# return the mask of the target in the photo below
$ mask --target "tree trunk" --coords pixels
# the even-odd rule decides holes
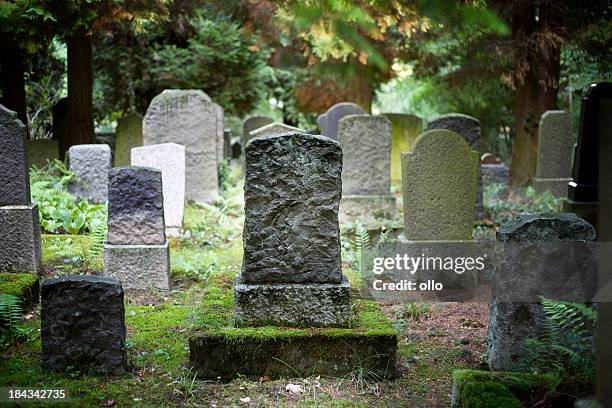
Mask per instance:
[[[2,47],[0,50],[0,87],[2,91],[2,96],[0,103],[7,108],[16,112],[18,117],[26,126],[28,125],[26,105],[26,99],[24,73],[25,72],[24,63],[24,55],[23,51],[17,48],[6,48]]]
[[[374,92],[370,83],[363,76],[355,75],[350,80],[347,87],[344,91],[346,92],[348,102],[352,102],[362,107],[367,112],[371,112],[371,108]]]
[[[512,19],[513,39],[515,54],[515,127],[516,133],[513,141],[510,180],[510,186],[517,187],[529,185],[536,172],[538,140],[538,128],[540,117],[546,110],[555,109],[557,105],[557,95],[560,70],[560,42],[550,35],[555,16],[547,16],[544,10],[539,10],[537,19],[535,5],[530,5],[525,8],[517,7]]]
[[[67,39],[67,53],[68,107],[68,128],[65,136],[66,140],[59,140],[61,155],[72,145],[93,143],[94,137],[93,114],[93,102],[92,95],[93,79],[92,58],[91,37],[83,30],[79,30]]]

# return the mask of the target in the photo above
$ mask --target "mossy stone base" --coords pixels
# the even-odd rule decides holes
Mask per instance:
[[[339,210],[339,219],[342,223],[359,221],[369,223],[386,219],[393,219],[397,212],[396,196],[389,194],[387,195],[346,195],[342,197]]]
[[[24,311],[29,309],[39,302],[40,285],[38,276],[30,273],[0,273],[0,294],[7,294],[19,297],[22,301]]]

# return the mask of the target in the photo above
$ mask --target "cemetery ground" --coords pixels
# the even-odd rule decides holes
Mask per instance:
[[[200,381],[188,367],[189,352],[188,338],[197,329],[220,329],[231,324],[233,309],[233,285],[242,261],[242,199],[241,168],[238,164],[227,171],[220,201],[213,206],[187,206],[184,223],[185,235],[171,241],[172,286],[169,295],[128,293],[126,309],[127,341],[130,370],[122,376],[107,378],[81,375],[76,367],[67,376],[41,371],[40,315],[39,306],[28,309],[12,338],[2,339],[0,359],[0,386],[66,388],[70,397],[80,406],[319,406],[380,406],[449,407],[453,372],[459,369],[483,369],[486,349],[487,303],[413,303],[377,306],[359,286],[359,274],[356,267],[359,249],[366,239],[357,225],[342,225],[343,268],[353,287],[354,321],[368,330],[398,334],[398,378],[391,381],[382,379],[359,367],[342,378],[321,377],[272,379],[240,377],[230,382]],[[87,235],[49,234],[43,235],[43,257],[45,277],[80,274],[99,274],[102,269],[101,232]],[[560,204],[550,196],[543,196],[529,190],[506,199],[496,198],[497,191],[494,187],[485,192],[485,204],[492,216],[474,229],[476,239],[493,239],[494,227],[519,211],[552,211]],[[20,275],[9,283],[5,276],[0,277],[0,293],[12,293],[26,298],[33,281],[29,276]],[[330,335],[341,334],[342,329],[282,329],[266,327],[253,330],[263,337],[286,336],[296,332],[326,330]],[[376,317],[382,310],[391,322],[378,326]]]

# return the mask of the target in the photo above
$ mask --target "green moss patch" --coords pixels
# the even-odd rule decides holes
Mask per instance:
[[[39,294],[39,280],[37,275],[26,273],[0,273],[0,294],[8,294],[16,296],[23,300],[24,308],[28,308],[38,302]]]

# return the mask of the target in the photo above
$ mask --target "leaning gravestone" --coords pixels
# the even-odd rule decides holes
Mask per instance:
[[[480,120],[470,116],[461,114],[454,113],[439,117],[428,124],[427,130],[442,129],[449,130],[458,134],[464,138],[473,150],[480,152],[481,132]],[[482,218],[483,214],[482,178],[480,166],[478,166],[478,171],[477,178],[478,182],[476,200],[476,206],[475,215],[477,219]]]
[[[146,146],[133,148],[131,154],[131,165],[159,169],[162,173],[164,217],[167,235],[174,236],[178,235],[182,227],[185,199],[185,147],[174,143],[165,143],[163,144]]]
[[[401,159],[401,153],[410,151],[412,145],[416,139],[423,131],[423,120],[418,116],[410,114],[404,114],[386,113],[382,115],[385,116],[391,121],[392,129],[391,166],[391,184],[401,187],[402,172]]]
[[[156,289],[164,291],[169,290],[169,246],[165,234],[162,182],[162,172],[156,169],[141,167],[124,167],[111,170],[109,177],[108,233],[104,256],[104,275],[119,279],[125,289],[144,290]]]
[[[492,298],[490,304],[488,336],[488,361],[491,369],[497,371],[520,371],[529,369],[525,344],[527,338],[537,339],[543,333],[544,317],[543,309],[538,302],[540,295],[550,299],[579,302],[592,301],[597,285],[597,265],[593,246],[587,243],[596,241],[596,232],[589,223],[571,213],[555,214],[525,214],[501,226],[497,231],[498,253],[492,285]]]
[[[216,134],[217,156],[217,162],[220,163],[224,158],[223,152],[224,134],[224,127],[225,129],[224,120],[224,108],[218,104],[214,103],[214,108],[216,116]]]
[[[76,180],[69,186],[69,190],[78,197],[96,203],[106,202],[108,195],[108,176],[111,166],[111,150],[109,146],[105,144],[85,144],[70,147],[68,152],[69,164],[69,169],[76,175]]]
[[[27,153],[28,167],[37,166],[35,167],[41,168],[45,167],[49,162],[53,162],[55,160],[59,160],[59,149],[57,141],[52,139],[39,139],[35,140],[29,140],[27,143]]]
[[[0,234],[0,272],[21,272],[37,274],[42,273],[42,247],[37,205],[31,203],[29,178],[26,155],[26,127],[17,118],[17,114],[0,105],[0,175]]]
[[[298,128],[281,123],[277,122],[274,122],[259,128],[251,132],[249,136],[249,141],[256,137],[262,136],[266,136],[279,135],[286,133],[293,133],[295,132],[306,133]]]
[[[554,195],[558,197],[565,197],[567,193],[567,186],[571,178],[571,166],[573,142],[571,127],[571,120],[569,114],[564,111],[546,111],[541,117],[539,124],[538,149],[538,155],[536,173],[533,183],[534,188],[540,192],[549,191]]]
[[[342,118],[348,115],[357,115],[366,114],[366,112],[359,106],[354,103],[348,102],[341,102],[343,103],[338,103],[329,108],[324,114],[320,115],[317,121],[322,135],[336,140],[338,136],[339,122]]]
[[[165,90],[151,101],[143,122],[143,133],[144,145],[151,145],[172,142],[185,146],[186,158],[186,185],[185,190],[186,200],[202,203],[209,203],[215,201],[218,197],[217,138],[217,115],[212,101],[202,90]]]
[[[114,167],[130,166],[130,156],[132,148],[143,146],[143,133],[142,126],[143,116],[137,113],[131,113],[119,119],[115,134]]]
[[[343,150],[342,185],[342,199],[340,209],[340,221],[350,221],[360,219],[370,222],[378,219],[391,218],[396,214],[396,199],[390,192],[391,129],[391,122],[384,116],[358,115],[349,115],[342,118],[339,123],[338,134],[338,140]]]
[[[465,140],[459,134],[446,130],[432,130],[421,134],[414,143],[412,152],[402,154],[403,169],[404,235],[410,241],[435,240],[448,240],[452,241],[471,240],[474,217],[474,210],[477,182],[478,153],[472,150]]]
[[[338,143],[327,138],[297,132],[254,138],[246,148],[244,251],[242,273],[237,279],[235,290],[235,311],[238,324],[250,326],[277,325],[321,327],[349,327],[351,315],[350,286],[341,269],[338,211],[342,189],[342,151]]]
[[[251,116],[244,121],[242,127],[242,147],[246,146],[251,137],[251,132],[269,124],[274,123],[274,119],[266,116]]]
[[[124,312],[124,293],[120,282],[114,279],[91,276],[65,276],[65,277],[44,280],[41,291],[41,324],[42,364],[45,369],[56,371],[77,370],[83,374],[119,375],[127,370],[126,330]]]

